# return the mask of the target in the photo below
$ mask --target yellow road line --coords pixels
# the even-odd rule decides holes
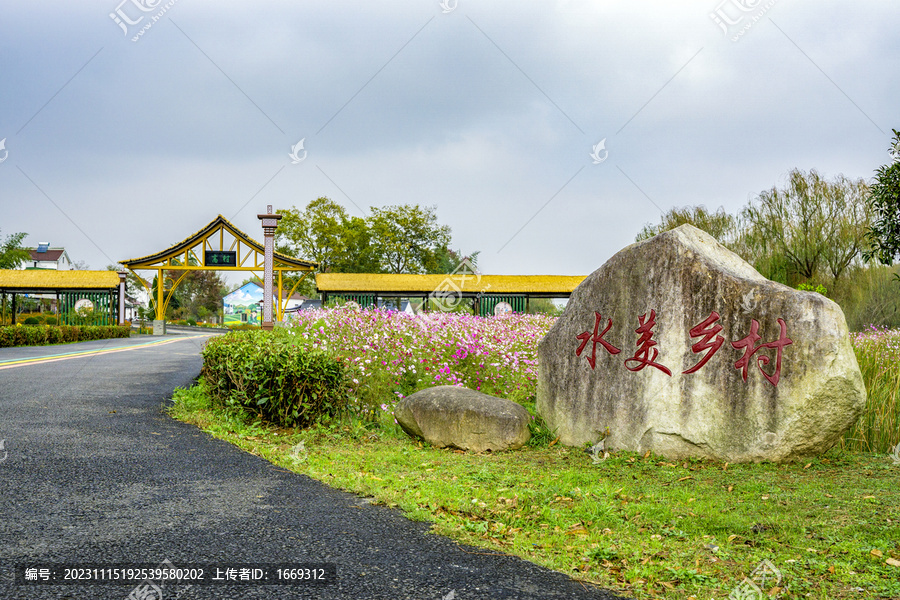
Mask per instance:
[[[186,340],[194,339],[207,336],[201,335],[188,336],[190,337],[154,341],[136,345],[76,352],[39,357],[35,357],[24,359],[0,362],[0,370],[34,364],[43,364],[78,358],[100,354],[111,353],[145,348],[173,343]]]

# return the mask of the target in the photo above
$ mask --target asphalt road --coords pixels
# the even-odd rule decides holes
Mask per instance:
[[[202,366],[199,351],[206,336],[170,335],[163,337],[108,340],[60,346],[0,349],[0,599],[158,599],[159,595],[141,593],[158,588],[164,600],[314,598],[460,600],[491,599],[610,599],[615,597],[514,557],[493,555],[428,533],[428,525],[408,520],[395,510],[369,505],[365,499],[330,488],[305,476],[289,473],[162,413],[175,387],[190,385]],[[87,565],[134,563],[158,565],[168,560],[173,566],[326,563],[335,565],[337,582],[325,585],[166,585],[159,579],[139,590],[135,585],[23,585],[14,583],[15,568],[46,563]]]

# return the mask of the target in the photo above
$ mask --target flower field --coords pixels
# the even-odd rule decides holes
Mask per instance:
[[[305,310],[286,332],[295,344],[322,349],[339,358],[351,369],[353,387],[351,391],[364,411],[382,411],[390,413],[398,400],[420,389],[438,385],[459,385],[519,402],[532,408],[536,391],[538,343],[554,323],[556,318],[539,315],[515,314],[486,318],[456,313],[432,313],[416,316],[389,310],[359,310],[348,308]],[[844,447],[851,450],[886,452],[900,442],[900,331],[873,328],[850,335],[869,395],[864,416],[844,438]]]
[[[527,404],[533,402],[537,377],[537,344],[556,320],[550,316],[517,314],[486,318],[456,313],[431,313],[416,316],[396,311],[337,308],[304,311],[287,331],[297,343],[321,349],[341,358],[351,369],[354,393],[365,406],[390,412],[396,401],[420,389],[440,385],[460,385]]]

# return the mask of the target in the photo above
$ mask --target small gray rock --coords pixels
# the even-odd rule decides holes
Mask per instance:
[[[512,401],[487,395],[470,389],[454,386],[439,386],[421,390],[403,399],[396,408],[394,414],[399,424],[409,435],[422,439],[438,447],[451,447],[478,452],[521,448],[530,438],[529,424],[531,417],[525,408]]]

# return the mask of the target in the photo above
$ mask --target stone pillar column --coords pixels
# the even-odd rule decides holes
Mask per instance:
[[[118,294],[118,325],[121,326],[125,324],[125,314],[126,300],[125,296],[126,292],[126,282],[127,272],[118,272],[119,279]]]
[[[262,329],[271,331],[274,327],[273,310],[273,296],[274,238],[275,231],[279,220],[282,216],[278,214],[272,214],[272,205],[268,205],[266,214],[257,215],[262,222],[264,233],[264,288]],[[280,302],[280,298],[276,300]]]

